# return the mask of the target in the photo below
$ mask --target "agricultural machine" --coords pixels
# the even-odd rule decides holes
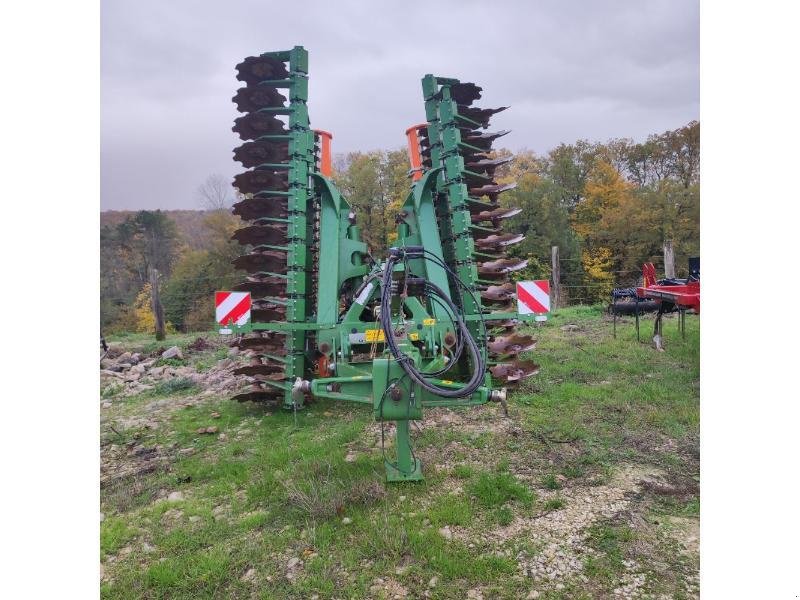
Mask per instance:
[[[689,309],[698,315],[700,311],[700,257],[691,257],[689,261],[689,275],[686,279],[670,278],[657,280],[655,267],[651,262],[642,265],[642,286],[630,288],[616,288],[612,291],[610,309],[614,316],[614,332],[616,336],[616,318],[618,314],[634,314],[636,319],[637,341],[640,335],[639,316],[645,312],[657,312],[654,327],[654,338],[657,348],[661,349],[662,333],[662,314],[678,311],[679,315],[679,329],[685,338],[685,315]]]
[[[492,159],[492,142],[509,132],[486,132],[491,116],[505,108],[490,109],[473,106],[482,95],[479,85],[427,74],[422,80],[426,122],[406,130],[410,162],[410,191],[396,219],[396,238],[385,259],[376,261],[369,253],[352,210],[331,178],[331,133],[310,129],[308,109],[308,53],[302,46],[288,51],[270,52],[244,59],[237,67],[237,78],[244,83],[233,99],[242,114],[232,128],[245,142],[234,150],[234,156],[247,170],[235,177],[234,185],[243,196],[232,211],[248,223],[233,236],[247,251],[233,263],[248,274],[234,290],[251,294],[251,321],[231,328],[235,345],[252,358],[235,372],[247,379],[249,387],[234,397],[238,400],[271,403],[299,411],[310,397],[368,404],[379,422],[394,421],[396,461],[385,461],[388,481],[421,480],[421,464],[411,449],[408,421],[421,419],[423,407],[480,405],[493,400],[505,404],[506,386],[537,373],[538,366],[517,356],[535,346],[534,338],[514,332],[523,319],[514,307],[515,289],[508,275],[527,266],[525,260],[505,256],[506,249],[523,237],[501,232],[501,222],[520,211],[501,205],[497,198],[515,185],[495,182],[495,170],[510,159]]]

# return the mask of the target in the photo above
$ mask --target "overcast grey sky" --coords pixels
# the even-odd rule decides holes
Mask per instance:
[[[310,53],[309,109],[313,127],[332,131],[334,153],[402,147],[405,127],[425,120],[419,79],[427,72],[472,81],[485,88],[480,106],[512,106],[493,118],[492,129],[512,129],[504,144],[513,150],[528,148],[540,152],[580,138],[601,141],[614,137],[641,139],[699,118],[699,8],[697,0],[486,1],[388,2],[357,0],[282,2],[246,0],[104,0],[102,7],[101,209],[199,208],[195,190],[210,173],[231,177],[241,169],[230,151],[241,142],[230,130],[237,113],[231,99],[239,85],[233,67],[247,55],[304,45]]]

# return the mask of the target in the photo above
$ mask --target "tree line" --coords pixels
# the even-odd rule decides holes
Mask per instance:
[[[514,155],[514,160],[497,170],[500,182],[517,182],[517,188],[500,195],[501,204],[522,208],[520,214],[504,222],[504,231],[524,233],[525,240],[511,249],[512,254],[528,258],[528,268],[517,274],[520,279],[545,279],[551,277],[550,248],[558,245],[561,261],[562,298],[572,302],[593,303],[605,301],[614,285],[635,285],[643,262],[661,263],[664,242],[673,242],[677,275],[685,274],[688,257],[699,254],[699,183],[700,125],[694,120],[683,127],[648,137],[644,142],[617,138],[601,144],[583,140],[560,145],[543,155],[525,149]],[[101,325],[104,331],[150,331],[153,319],[148,309],[151,269],[158,271],[163,307],[168,326],[180,330],[208,330],[213,318],[213,291],[233,286],[244,275],[233,270],[231,262],[242,250],[230,237],[242,222],[229,211],[237,193],[219,175],[210,176],[198,190],[198,198],[206,210],[203,236],[183,236],[174,221],[163,211],[140,211],[127,217],[123,222],[101,228]],[[406,150],[355,152],[335,157],[333,178],[352,206],[364,238],[374,256],[381,257],[395,237],[395,217],[406,198],[410,183]],[[512,156],[509,150],[498,150],[496,156]]]

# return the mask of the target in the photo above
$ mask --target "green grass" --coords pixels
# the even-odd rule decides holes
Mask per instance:
[[[153,366],[158,367],[165,366],[174,367],[178,367],[185,366],[189,364],[188,360],[184,359],[172,358],[158,358]]]
[[[546,598],[607,598],[625,571],[625,560],[632,555],[659,585],[653,590],[668,597],[684,597],[681,578],[697,569],[695,564],[677,561],[641,527],[633,528],[622,518],[591,524],[587,543],[596,551],[585,562],[586,581],[573,578],[562,591],[519,576],[518,551],[530,561],[541,549],[526,535],[499,543],[484,540],[481,534],[514,524],[517,516],[534,520],[572,506],[570,491],[608,483],[622,464],[654,465],[668,474],[686,494],[637,500],[630,510],[641,511],[647,524],[663,514],[696,518],[700,499],[691,486],[698,478],[699,384],[699,318],[687,317],[687,341],[681,341],[675,319],[665,320],[665,353],[656,352],[648,343],[637,343],[631,319],[618,324],[618,338],[611,337],[611,324],[596,307],[561,309],[542,327],[530,328],[540,343],[529,358],[541,365],[540,375],[524,381],[509,394],[510,421],[504,422],[496,406],[467,410],[466,415],[482,415],[474,427],[446,426],[413,431],[415,452],[424,460],[425,482],[405,484],[384,484],[384,465],[370,410],[360,406],[319,401],[297,415],[217,398],[159,415],[159,428],[100,429],[106,443],[160,446],[169,460],[165,467],[101,490],[101,551],[106,577],[100,588],[102,598],[311,598],[382,598],[384,591],[369,591],[378,577],[401,584],[411,597],[422,597],[432,576],[439,577],[431,598],[462,599],[470,588],[481,587],[485,598],[522,599],[535,587]],[[174,379],[102,411],[109,424],[139,415],[155,398],[178,398],[201,391],[187,379]],[[140,334],[111,338],[129,350],[146,351],[177,345],[183,348],[201,334],[170,336],[162,343]],[[203,371],[228,355],[226,347],[187,356],[186,362]],[[288,561],[294,557],[304,561],[291,580],[286,577]],[[214,425],[226,436],[197,434],[198,428]],[[167,493],[182,491],[183,501],[166,502]],[[652,318],[642,323],[643,342],[652,329]],[[561,331],[569,322],[579,325],[579,332]],[[357,460],[344,460],[352,450]]]
[[[558,510],[564,507],[567,504],[563,498],[554,498],[547,500],[544,504],[544,511],[551,511]]]
[[[548,473],[542,478],[541,482],[544,487],[550,490],[556,490],[562,487],[556,475],[552,473]]]
[[[196,384],[190,379],[185,377],[176,377],[176,378],[159,381],[154,387],[152,391],[152,395],[171,395],[183,392],[195,391],[197,388]]]
[[[628,545],[634,541],[634,534],[630,527],[623,525],[598,524],[589,529],[589,544],[599,551],[598,555],[593,556],[588,559],[585,566],[587,575],[606,584],[612,582],[624,569],[623,563]]]
[[[526,506],[530,506],[533,501],[533,494],[528,488],[518,482],[512,474],[507,472],[489,473],[484,472],[478,475],[469,488],[470,493],[476,497],[478,504],[487,507],[499,506],[509,501],[515,500]]]

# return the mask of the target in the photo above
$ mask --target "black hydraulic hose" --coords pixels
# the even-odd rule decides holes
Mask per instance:
[[[486,364],[480,348],[472,336],[457,308],[452,302],[444,291],[431,282],[426,282],[426,289],[429,289],[442,299],[456,317],[457,329],[466,341],[471,356],[473,367],[472,375],[468,383],[461,389],[444,388],[426,381],[422,372],[417,369],[409,356],[403,353],[397,345],[391,321],[392,274],[395,266],[401,258],[406,258],[406,251],[414,258],[421,258],[422,248],[395,250],[390,256],[386,263],[381,294],[381,309],[380,320],[386,341],[392,355],[412,380],[425,389],[438,396],[452,398],[459,398],[468,396],[475,392],[483,383]]]
[[[441,260],[438,256],[431,252],[423,249],[423,253],[429,256],[426,258],[432,260],[446,271],[450,277],[456,282],[457,292],[459,286],[468,292],[476,307],[481,307],[481,305],[474,293],[452,270],[448,265]],[[484,340],[488,339],[486,323],[482,311],[478,313],[480,314],[483,336]],[[484,348],[483,357],[484,363],[488,362],[488,357],[486,353],[486,348]],[[463,301],[459,290],[459,301],[463,309]]]
[[[455,351],[452,352],[448,362],[444,367],[438,370],[429,372],[422,372],[426,376],[437,376],[442,375],[451,369],[459,360],[463,351],[464,339],[456,325],[457,318],[454,314],[451,318],[448,307],[443,302],[439,300],[434,290],[430,289],[426,286],[426,291],[429,299],[435,302],[444,308],[453,328],[454,333],[457,337],[457,345]]]

